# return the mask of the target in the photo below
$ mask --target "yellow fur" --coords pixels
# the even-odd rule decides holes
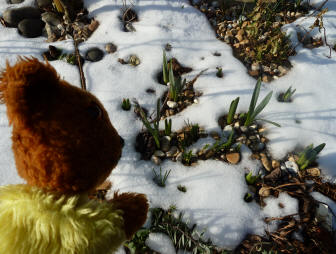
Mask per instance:
[[[124,222],[122,216],[122,211],[114,209],[112,204],[85,200],[85,196],[75,195],[63,195],[57,196],[54,194],[45,192],[38,188],[25,185],[9,185],[0,187],[0,254],[106,254],[115,251],[125,239],[125,234],[123,227]]]

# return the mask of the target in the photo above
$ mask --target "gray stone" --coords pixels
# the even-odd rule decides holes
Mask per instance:
[[[154,156],[161,157],[159,158],[165,157],[165,153],[160,150],[156,150],[154,153]]]
[[[25,19],[39,19],[41,16],[40,10],[36,8],[32,7],[24,7],[20,8],[11,8],[4,11],[3,16],[4,21],[6,22],[9,27],[17,27],[20,22],[21,21]]]
[[[178,104],[176,102],[172,101],[167,101],[167,106],[172,109],[179,107],[178,106]]]
[[[233,127],[230,125],[226,125],[223,130],[223,136],[225,137],[229,137],[232,131],[233,131]]]
[[[168,157],[172,157],[178,152],[178,148],[176,146],[172,146],[169,151],[166,152],[166,156]]]
[[[164,136],[161,140],[161,150],[164,152],[166,152],[170,150],[170,145],[171,137],[167,136]]]
[[[287,169],[290,173],[297,173],[299,172],[299,168],[297,164],[296,163],[296,162],[291,161],[287,161],[286,160],[285,165]]]
[[[18,25],[18,29],[20,34],[25,37],[29,38],[33,38],[38,37],[42,35],[42,31],[45,24],[44,22],[39,19],[23,19]]]
[[[43,8],[52,7],[52,0],[36,0],[37,5],[39,8]]]
[[[162,161],[161,160],[160,158],[154,155],[152,155],[151,160],[151,161],[157,165],[160,165]]]
[[[86,53],[86,60],[93,62],[95,62],[100,61],[103,57],[104,56],[104,52],[100,49],[95,47],[96,48],[90,48]]]

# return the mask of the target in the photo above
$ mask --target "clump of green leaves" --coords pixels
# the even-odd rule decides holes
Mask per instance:
[[[189,121],[187,122],[186,123],[186,127],[184,127],[183,132],[183,138],[179,138],[178,142],[179,142],[180,149],[183,150],[190,145],[198,140],[200,136],[200,128],[198,124],[196,124],[190,123]]]
[[[186,191],[187,193],[187,189],[186,186],[182,185],[178,185],[177,188],[178,190],[185,193]]]
[[[172,131],[172,121],[170,118],[169,121],[166,119],[165,120],[165,129],[164,131],[166,136],[170,136]]]
[[[247,184],[250,185],[254,185],[259,179],[261,175],[260,174],[255,176],[252,175],[252,172],[248,172],[250,173],[246,175],[245,178]]]
[[[160,187],[164,187],[166,186],[166,182],[169,175],[171,171],[172,170],[166,171],[165,171],[163,175],[162,173],[162,169],[160,166],[160,170],[158,174],[154,169],[153,167],[154,178],[153,176],[153,181]]]
[[[231,147],[233,143],[233,138],[235,133],[234,130],[232,130],[227,140],[228,141],[222,142],[220,140],[216,141],[214,145],[209,149],[213,150],[216,153],[222,151],[224,151],[230,148],[232,148]]]
[[[63,53],[65,54],[61,54],[58,59],[61,60],[63,60],[70,64],[74,65],[78,64],[77,63],[76,55],[73,53],[69,54]]]
[[[228,115],[227,118],[227,124],[231,124],[234,118],[239,101],[240,98],[238,96],[236,99],[231,102]]]
[[[131,104],[129,99],[127,97],[125,100],[125,97],[122,101],[122,105],[121,106],[123,110],[128,111],[131,109]]]
[[[290,102],[292,101],[292,97],[296,90],[295,88],[293,91],[291,85],[286,91],[286,92],[279,95],[279,101],[282,102]]]
[[[321,144],[314,148],[312,144],[308,146],[299,154],[299,158],[297,161],[298,167],[299,165],[300,170],[304,170],[305,169],[312,163],[316,160],[318,154],[322,151],[326,144],[324,143]]]
[[[261,78],[259,78],[255,86],[248,111],[245,117],[245,114],[244,117],[245,119],[244,126],[250,126],[254,121],[259,120],[265,121],[274,125],[278,127],[280,127],[280,125],[274,122],[264,119],[258,119],[256,118],[258,114],[262,111],[269,102],[272,96],[272,91],[267,94],[266,96],[260,103],[256,108],[256,106],[260,91],[261,85]]]
[[[131,240],[126,242],[123,246],[129,250],[131,254],[141,253],[145,253],[151,251],[151,250],[145,243],[145,242],[149,235],[150,231],[149,229],[141,229],[137,231]]]
[[[253,200],[253,196],[249,193],[247,192],[244,197],[244,201],[248,203],[252,201]]]
[[[153,137],[157,148],[160,148],[159,124],[160,118],[160,99],[158,99],[157,102],[157,107],[156,118],[154,122],[153,123],[153,127],[151,123],[147,118],[146,115],[139,104],[136,100],[134,102],[135,106],[140,114],[140,118],[142,121],[147,130],[150,132]]]
[[[150,228],[152,232],[156,232],[163,233],[168,235],[172,241],[175,247],[176,251],[180,249],[181,250],[190,252],[194,254],[202,253],[222,253],[222,254],[226,253],[225,250],[220,249],[212,243],[210,239],[204,241],[203,237],[205,232],[198,232],[196,229],[196,224],[192,225],[190,228],[187,223],[183,222],[183,214],[179,213],[177,217],[174,214],[176,208],[171,207],[171,208],[167,210],[163,210],[162,208],[157,208],[151,209],[151,218],[152,224]]]
[[[191,150],[187,152],[185,151],[183,151],[182,158],[182,163],[183,163],[190,166],[192,162],[192,159],[194,156],[192,152],[192,150]]]

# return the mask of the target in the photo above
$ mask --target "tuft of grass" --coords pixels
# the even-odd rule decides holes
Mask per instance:
[[[234,116],[236,112],[236,111],[239,101],[240,98],[238,96],[236,99],[231,102],[228,115],[227,118],[227,124],[231,124],[233,120]]]
[[[131,104],[129,99],[127,97],[125,100],[125,97],[122,101],[122,105],[121,106],[123,110],[128,111],[131,109]]]
[[[293,95],[296,91],[296,89],[292,90],[292,89],[291,85],[286,91],[286,92],[280,95],[279,100],[279,101],[284,102],[290,102],[292,101],[292,97]]]
[[[299,158],[297,161],[298,167],[299,165],[300,170],[304,170],[305,169],[312,163],[316,160],[318,154],[322,151],[326,144],[324,143],[321,144],[314,148],[312,144],[308,146],[299,154]]]
[[[154,178],[153,176],[153,181],[160,187],[164,187],[166,186],[166,182],[169,175],[171,171],[172,170],[166,171],[165,171],[163,175],[162,173],[162,169],[160,166],[160,170],[158,174],[154,169],[153,167]]]
[[[228,139],[226,142],[222,142],[222,143],[219,141],[215,142],[215,144],[210,148],[215,152],[219,152],[223,150],[227,150],[227,149],[231,148],[231,147],[233,143],[233,138],[235,133],[234,130],[232,130]],[[240,150],[240,147],[239,148]]]
[[[190,166],[192,162],[192,159],[194,155],[193,156],[192,150],[191,150],[187,152],[185,151],[183,152],[182,157],[182,161],[185,165],[186,164]]]
[[[169,90],[168,95],[169,99],[175,101],[173,102],[177,102],[182,92],[184,87],[186,86],[186,79],[185,79],[182,81],[181,77],[179,77],[175,78],[172,67],[172,63],[170,63],[169,66],[170,66],[169,71]]]
[[[140,118],[142,121],[147,130],[150,132],[153,137],[157,148],[159,149],[160,147],[159,127],[160,115],[160,99],[158,99],[157,102],[157,107],[156,118],[152,126],[150,122],[147,118],[139,103],[135,100],[134,101],[135,106],[138,110],[140,114]]]
[[[278,127],[280,127],[280,125],[274,122],[264,119],[256,119],[257,115],[261,113],[261,112],[269,102],[272,96],[272,91],[267,94],[265,98],[261,101],[257,107],[256,106],[260,91],[261,83],[261,78],[259,78],[255,86],[252,97],[250,103],[249,109],[246,115],[244,126],[250,126],[254,121],[259,120],[265,121],[274,125]]]

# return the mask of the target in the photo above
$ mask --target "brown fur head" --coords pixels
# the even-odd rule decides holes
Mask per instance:
[[[29,184],[52,190],[66,193],[81,192],[91,190],[104,181],[116,165],[121,155],[121,139],[109,120],[108,115],[102,104],[90,93],[70,85],[66,81],[60,80],[54,68],[48,63],[44,64],[35,59],[21,58],[17,64],[13,66],[8,65],[0,77],[0,96],[1,102],[6,104],[9,121],[13,128],[12,142],[15,159],[18,172]]]

